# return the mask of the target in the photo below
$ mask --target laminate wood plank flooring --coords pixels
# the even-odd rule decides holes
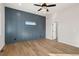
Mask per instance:
[[[4,51],[1,53],[0,51],[0,55],[5,56],[59,56],[68,55],[68,56],[72,55],[76,56],[74,55],[79,55],[79,48],[68,45],[63,43],[57,42],[53,40],[43,39],[39,39],[41,40],[37,40],[27,41],[17,42],[14,44],[9,44],[4,47]]]

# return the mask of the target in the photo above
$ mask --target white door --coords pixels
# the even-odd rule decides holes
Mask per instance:
[[[57,23],[55,21],[52,25],[52,38],[53,40],[56,39],[56,29]]]

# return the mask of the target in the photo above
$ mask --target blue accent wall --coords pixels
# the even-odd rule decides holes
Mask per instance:
[[[45,17],[38,15],[27,12],[22,11],[10,8],[6,7],[5,8],[5,30],[6,34],[5,32],[6,43],[14,43],[18,41],[28,40],[32,40],[43,39],[45,38],[45,24],[46,20],[45,22]],[[26,25],[25,22],[34,22],[37,24],[35,25]]]

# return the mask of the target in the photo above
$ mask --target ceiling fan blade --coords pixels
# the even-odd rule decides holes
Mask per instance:
[[[38,6],[42,7],[40,6],[42,5],[35,4],[33,5]]]
[[[48,12],[50,10],[47,9],[46,11]]]
[[[42,10],[42,9],[41,7],[38,11]]]
[[[55,4],[51,4],[53,5],[47,5],[47,7],[53,7],[57,5]]]

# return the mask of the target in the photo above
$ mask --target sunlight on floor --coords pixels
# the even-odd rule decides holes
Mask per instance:
[[[47,55],[52,56],[72,56],[69,54],[56,54],[50,53]]]

